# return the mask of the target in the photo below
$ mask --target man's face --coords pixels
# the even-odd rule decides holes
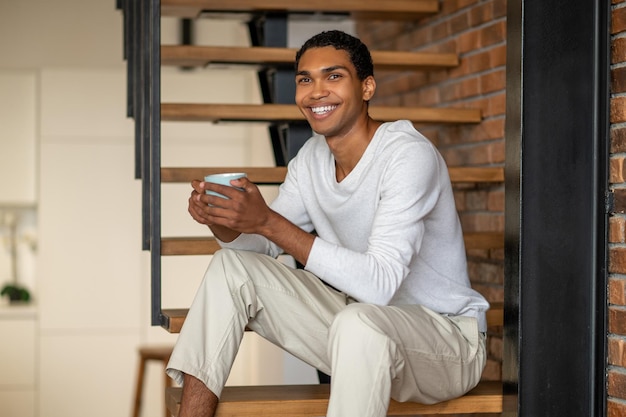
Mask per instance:
[[[373,93],[373,77],[369,77],[363,81],[359,80],[354,66],[350,60],[347,52],[329,47],[313,48],[308,50],[301,56],[296,74],[296,92],[295,99],[296,103],[314,131],[329,138],[348,134],[355,126],[359,118],[367,116],[367,102]]]

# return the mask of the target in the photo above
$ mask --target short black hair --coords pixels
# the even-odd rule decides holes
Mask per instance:
[[[351,61],[355,68],[358,78],[362,81],[369,76],[374,76],[372,59],[369,50],[365,44],[359,39],[342,31],[336,30],[324,31],[312,37],[305,42],[296,54],[295,65],[296,72],[297,72],[301,56],[309,49],[331,46],[338,50],[343,50],[347,52]]]

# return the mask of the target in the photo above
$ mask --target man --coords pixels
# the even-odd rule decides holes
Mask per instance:
[[[328,31],[310,38],[296,55],[296,103],[315,133],[289,165],[287,176],[272,206],[266,205],[257,187],[245,178],[230,183],[237,188],[194,181],[188,209],[194,220],[209,227],[224,249],[215,254],[188,315],[168,367],[168,374],[184,385],[179,417],[212,416],[246,327],[332,377],[328,417],[385,416],[390,399],[434,403],[462,395],[478,383],[486,360],[485,339],[487,301],[469,286],[463,240],[446,165],[434,146],[407,121],[380,123],[368,115],[368,104],[376,89],[370,52],[358,39],[339,31]],[[274,258],[284,251],[305,266],[304,270],[288,268]],[[227,199],[204,194],[208,190],[226,195]]]

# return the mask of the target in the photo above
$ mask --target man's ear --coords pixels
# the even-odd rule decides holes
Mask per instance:
[[[362,82],[363,100],[365,101],[369,101],[374,95],[376,88],[376,82],[373,76],[369,76]]]

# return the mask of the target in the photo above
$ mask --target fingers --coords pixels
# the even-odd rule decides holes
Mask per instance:
[[[239,180],[232,180],[230,186],[195,180],[191,182],[192,188],[188,203],[188,211],[194,220],[201,224],[210,225],[222,225],[228,222],[233,222],[237,223],[242,216],[244,217],[251,202],[255,200],[255,192],[260,195],[255,184],[251,182],[248,179],[244,178]],[[227,198],[224,198],[210,194],[206,194],[206,191],[211,191],[222,195]]]

